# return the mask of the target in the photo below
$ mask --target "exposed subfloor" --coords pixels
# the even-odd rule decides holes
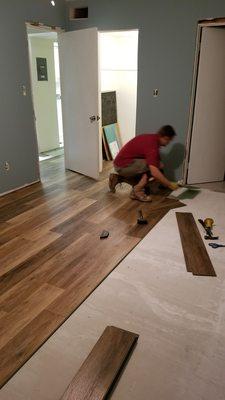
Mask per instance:
[[[213,190],[214,191],[221,192],[225,193],[225,181],[220,181],[222,182],[217,182],[205,183],[197,185],[199,187],[205,189]]]
[[[223,248],[215,250],[206,245],[218,277],[197,277],[187,272],[185,264],[174,210],[171,210],[78,309],[4,387],[1,392],[0,400],[59,400],[78,369],[107,325],[113,325],[141,334],[138,343],[112,396],[113,400],[146,400],[150,399],[165,400],[224,400],[225,386],[224,374],[225,366],[224,344],[225,340],[225,252]],[[193,212],[195,218],[214,217],[216,224],[215,231],[220,237],[220,242],[225,242],[225,194],[202,189],[195,198],[185,200],[183,194],[182,199],[188,206],[179,209],[179,212],[186,211]],[[204,234],[199,226],[202,236]]]

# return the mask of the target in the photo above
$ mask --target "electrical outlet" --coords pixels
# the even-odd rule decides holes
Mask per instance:
[[[153,96],[156,97],[158,96],[159,92],[159,90],[158,89],[154,89],[153,92]]]
[[[4,170],[8,172],[10,170],[10,166],[9,162],[5,161],[4,164]]]

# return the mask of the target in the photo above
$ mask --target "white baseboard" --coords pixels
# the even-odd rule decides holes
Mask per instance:
[[[26,187],[30,186],[39,182],[40,182],[40,179],[39,179],[35,181],[27,184],[22,185],[24,186],[18,187],[16,188],[6,192],[2,193],[0,193],[0,197],[1,197],[14,192]]]

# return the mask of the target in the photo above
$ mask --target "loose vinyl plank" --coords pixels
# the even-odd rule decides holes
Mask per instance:
[[[183,250],[186,264],[187,271],[193,273],[193,275],[208,276],[216,276],[216,274],[209,256],[193,216],[192,213],[180,213],[176,212],[177,221],[179,229],[181,240]]]
[[[115,194],[108,192],[108,171],[110,162],[97,183],[83,176],[65,170],[61,158],[42,163],[42,182],[32,187],[28,187],[17,192],[0,199],[0,213],[2,233],[0,231],[0,327],[0,387],[4,384],[10,377],[77,308],[116,267],[119,263],[140,241],[163,216],[169,209],[183,206],[178,200],[167,201],[164,194],[153,195],[153,203],[142,204],[129,198],[130,187],[125,186]],[[137,226],[137,211],[141,208],[150,223],[146,226]],[[109,239],[102,241],[99,237],[103,228],[110,231]]]
[[[127,359],[138,339],[139,335],[109,325],[105,330],[77,373],[61,399],[62,400],[102,400],[106,398]]]

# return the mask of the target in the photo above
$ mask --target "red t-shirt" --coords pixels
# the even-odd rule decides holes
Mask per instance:
[[[155,166],[159,168],[160,164],[160,153],[159,151],[160,147],[159,138],[158,134],[143,134],[135,137],[124,145],[116,157],[114,163],[117,167],[122,168],[127,166],[132,163],[134,159],[145,159],[147,164]]]

